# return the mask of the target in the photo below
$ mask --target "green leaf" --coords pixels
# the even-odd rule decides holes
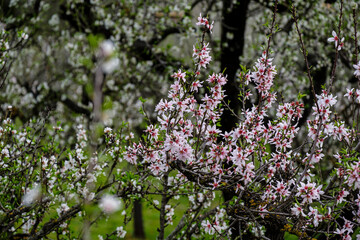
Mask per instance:
[[[296,235],[288,233],[289,232],[285,232],[284,239],[287,240],[298,240],[299,239]]]
[[[247,72],[247,70],[246,66],[244,66],[240,64],[241,71],[245,73]]]
[[[141,97],[138,99],[143,103],[145,103],[147,100]]]
[[[304,94],[300,92],[299,93],[297,97],[298,100],[302,100],[301,99],[307,96],[307,94]]]
[[[106,96],[104,100],[103,106],[103,110],[107,110],[112,109],[113,105],[113,103],[111,99],[111,97],[107,96]]]
[[[92,60],[88,58],[84,57],[83,57],[79,59],[79,62],[88,69],[90,70],[94,68],[94,64]]]
[[[96,51],[98,47],[100,43],[100,42],[104,40],[104,37],[101,35],[95,35],[91,34],[87,37],[91,50],[95,51],[95,49]]]

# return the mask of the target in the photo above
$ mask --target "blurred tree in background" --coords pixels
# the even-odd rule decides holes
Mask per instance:
[[[170,1],[17,1],[2,0],[1,5],[1,26],[4,38],[9,38],[8,47],[4,46],[2,54],[7,56],[2,68],[1,75],[5,91],[1,92],[2,109],[3,113],[10,104],[17,109],[16,116],[25,121],[49,108],[69,120],[74,120],[80,115],[90,120],[93,105],[94,73],[95,67],[98,63],[97,50],[100,42],[107,39],[111,40],[115,48],[114,54],[118,60],[116,68],[106,75],[102,88],[103,92],[103,108],[102,121],[108,126],[116,126],[116,123],[125,120],[135,127],[140,125],[143,119],[141,114],[133,110],[141,107],[140,96],[147,99],[148,111],[164,95],[169,84],[169,75],[180,67],[187,69],[191,64],[192,42],[197,34],[193,24],[193,15],[200,12],[216,21],[215,32],[211,42],[215,63],[212,70],[225,71],[230,82],[226,88],[232,109],[238,109],[238,77],[240,65],[251,66],[254,58],[264,48],[267,41],[273,8],[272,1],[179,1],[175,4]],[[323,48],[329,34],[335,26],[339,15],[339,8],[336,1],[300,1],[296,3],[300,18],[299,22],[307,48],[314,78],[316,94],[320,92],[322,86],[330,76],[331,70],[332,47]],[[304,74],[305,68],[298,46],[294,25],[288,1],[278,1],[277,31],[270,37],[276,63],[289,71],[280,73],[284,81],[278,83],[284,97],[296,95],[300,92],[306,94],[305,105],[310,105],[313,101],[310,92],[309,82]],[[352,70],[354,42],[349,41],[340,56],[341,74]],[[344,18],[344,37],[349,40],[353,34],[352,22],[350,18]],[[225,109],[223,120],[229,131],[236,121]],[[336,83],[336,87],[341,88],[357,81],[353,77]],[[344,6],[344,16],[352,16],[351,3]],[[15,37],[22,31],[30,37],[22,40]],[[308,106],[301,123],[305,123],[310,110]]]

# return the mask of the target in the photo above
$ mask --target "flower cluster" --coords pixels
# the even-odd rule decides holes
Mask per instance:
[[[342,240],[352,240],[351,233],[353,233],[353,229],[354,225],[349,220],[345,219],[344,220],[344,224],[342,228],[341,229],[337,228],[335,232],[337,234],[341,237]],[[360,236],[360,235],[357,235],[357,240]]]
[[[201,12],[200,15],[198,18],[198,23],[197,21],[196,25],[205,26],[207,30],[208,29],[210,32],[211,33],[212,33],[213,25],[214,25],[214,21],[210,24],[207,18],[201,16]]]
[[[309,160],[310,164],[317,163],[325,156],[322,152],[322,149],[324,141],[327,137],[331,137],[340,141],[344,140],[349,141],[349,130],[345,126],[344,121],[333,121],[331,117],[331,107],[335,105],[337,101],[335,96],[334,98],[332,94],[328,94],[324,89],[322,94],[317,96],[317,104],[313,107],[315,118],[314,120],[307,120],[308,128],[309,130],[308,135],[311,139],[315,141],[316,145],[319,149],[318,149],[312,154],[308,153],[305,160]]]
[[[312,203],[314,199],[315,200],[320,200],[320,195],[324,193],[321,189],[322,189],[322,185],[316,187],[316,184],[310,182],[306,184],[302,182],[301,182],[299,187],[297,188],[297,192],[296,196],[300,196],[303,200],[301,204]]]
[[[216,233],[221,233],[228,228],[228,227],[225,221],[224,223],[225,210],[223,209],[217,209],[215,216],[213,221],[205,220],[201,224],[206,234],[213,235]]]
[[[210,52],[211,49],[208,47],[209,43],[205,43],[207,44],[203,44],[203,45],[199,50],[194,44],[193,49],[193,56],[195,61],[197,61],[198,68],[196,69],[199,71],[201,67],[206,68],[206,66],[210,63],[211,59]]]
[[[273,84],[274,77],[276,74],[275,66],[272,66],[272,59],[268,57],[267,53],[268,52],[264,51],[261,58],[259,58],[255,64],[254,69],[254,70],[250,75],[251,79],[256,85],[256,89],[260,92],[264,93],[268,93]]]

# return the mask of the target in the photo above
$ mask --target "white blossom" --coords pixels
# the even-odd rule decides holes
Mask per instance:
[[[35,187],[30,190],[23,196],[22,200],[22,204],[26,206],[31,206],[34,202],[40,198],[41,194],[41,189],[40,185],[36,185]]]
[[[113,213],[117,211],[121,208],[121,202],[118,198],[111,195],[107,195],[107,194],[103,196],[100,202],[99,206],[102,210],[104,213],[109,214]]]

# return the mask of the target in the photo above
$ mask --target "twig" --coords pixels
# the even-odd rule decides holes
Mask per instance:
[[[355,64],[359,63],[358,62],[358,47],[357,43],[358,45],[357,30],[357,8],[355,7],[353,7],[353,16],[354,32],[354,38],[355,54]],[[360,88],[360,76],[358,76],[358,85]]]
[[[357,43],[358,45],[357,32],[357,13],[356,8],[353,8],[353,17],[354,23],[353,21],[354,27],[354,38],[355,54],[355,61],[357,64],[358,60],[358,48]]]
[[[266,55],[265,66],[266,68],[269,52],[271,39],[272,37],[275,25],[277,9],[278,2],[279,1],[275,0],[273,12],[272,24],[271,25],[270,32],[267,44]]]
[[[339,51],[337,47],[336,46],[335,57],[334,62],[331,74],[329,86],[327,90],[328,93],[331,92],[331,91],[335,77],[336,70],[337,66],[337,62],[339,54]],[[340,7],[339,25],[338,26],[338,36],[340,36],[341,32],[342,17],[343,13],[343,0],[341,0]],[[340,44],[339,42],[338,44]]]
[[[298,26],[298,19],[296,15],[296,11],[295,6],[296,5],[292,4],[292,15],[295,22],[296,29],[299,36],[299,39],[301,47],[301,51],[303,55],[305,62],[307,71],[307,75],[311,85],[311,88],[313,96],[318,112],[320,108],[319,107],[317,101],[316,93],[315,92],[313,80],[311,75],[310,70],[309,63],[307,57],[307,53],[302,37],[300,30]]]

